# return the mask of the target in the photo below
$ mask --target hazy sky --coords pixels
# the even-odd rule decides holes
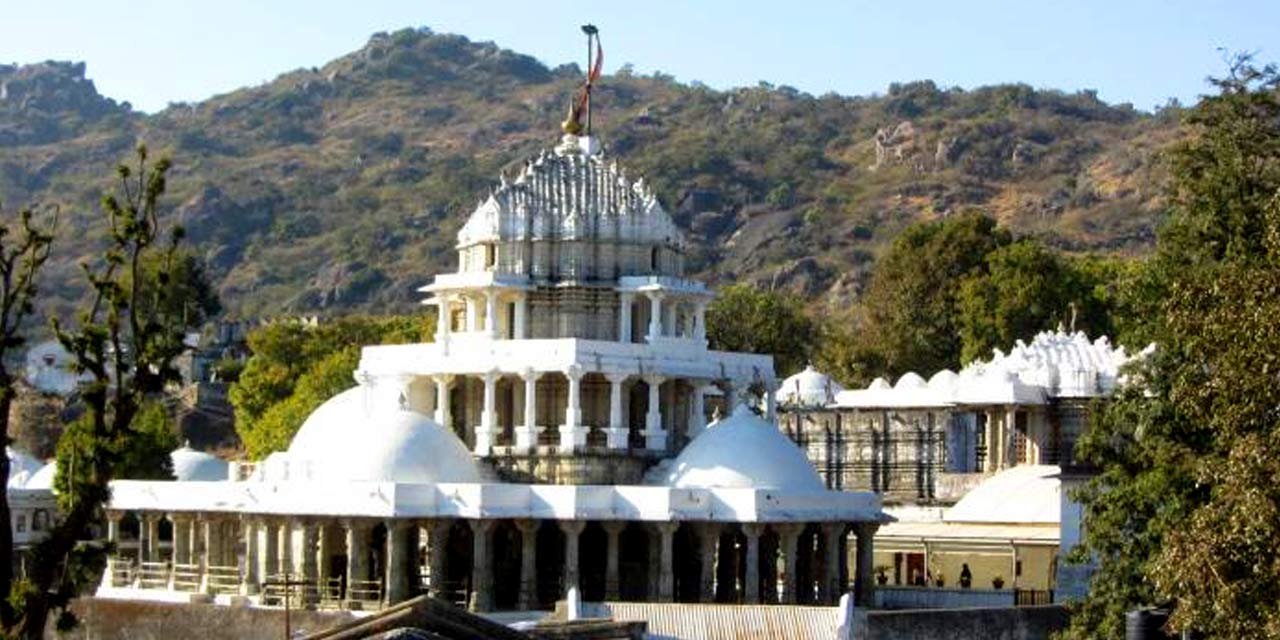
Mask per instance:
[[[192,101],[265,81],[294,68],[317,66],[361,46],[372,32],[424,25],[436,31],[458,33],[532,55],[553,66],[585,57],[578,25],[589,20],[601,28],[608,72],[629,61],[642,73],[658,70],[719,88],[769,81],[814,93],[866,94],[884,91],[890,82],[929,78],[943,86],[970,86],[1011,81],[1067,90],[1097,89],[1103,99],[1149,109],[1173,96],[1189,103],[1206,90],[1203,79],[1224,69],[1221,51],[1257,51],[1262,61],[1280,60],[1280,0],[1059,0],[819,1],[781,0],[645,1],[239,0],[0,0],[0,62],[33,62],[48,59],[82,60],[102,93],[152,112],[172,101]]]

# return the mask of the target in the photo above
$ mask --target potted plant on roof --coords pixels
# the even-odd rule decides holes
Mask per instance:
[[[992,580],[992,585],[994,589],[1002,589],[1004,585],[1004,578],[1000,575],[996,575]]]
[[[887,572],[888,566],[884,565],[880,565],[875,568],[877,584],[882,585],[887,584],[888,578]]]

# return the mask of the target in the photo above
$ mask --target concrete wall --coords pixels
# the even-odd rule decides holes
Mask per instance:
[[[197,604],[181,604],[89,598],[83,598],[73,603],[72,610],[80,620],[80,625],[71,633],[60,635],[49,632],[45,637],[75,640],[143,640],[179,638],[198,638],[210,640],[278,640],[284,634],[284,610]],[[346,612],[291,611],[291,630],[319,631],[353,619],[352,615]]]
[[[941,609],[902,611],[869,611],[857,613],[853,637],[857,640],[932,640],[943,638],[950,640],[1037,640],[1048,639],[1052,633],[1065,628],[1068,618],[1065,608],[1059,605],[972,609]]]

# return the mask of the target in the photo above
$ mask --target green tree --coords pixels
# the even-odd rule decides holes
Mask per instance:
[[[958,300],[962,283],[967,279],[987,273],[987,255],[1013,241],[1008,231],[998,227],[995,220],[979,212],[970,211],[938,221],[911,225],[895,239],[890,249],[877,263],[864,300],[867,316],[866,339],[881,355],[886,373],[895,376],[909,371],[926,372],[959,367],[961,351]]]
[[[174,280],[172,269],[183,234],[177,226],[166,233],[160,222],[160,203],[171,164],[166,158],[149,164],[146,148],[138,147],[135,165],[121,164],[117,169],[119,181],[116,191],[103,197],[102,204],[110,231],[106,250],[100,264],[83,266],[92,291],[86,307],[71,328],[54,321],[55,334],[76,360],[77,368],[92,378],[81,388],[86,414],[69,435],[69,443],[59,449],[57,482],[61,517],[45,539],[34,548],[27,579],[13,585],[9,598],[15,609],[15,623],[7,630],[16,637],[42,638],[50,612],[59,611],[58,628],[65,628],[76,622],[66,607],[101,571],[107,549],[81,543],[85,531],[95,522],[109,496],[109,483],[124,469],[165,467],[168,458],[156,450],[155,426],[145,407],[162,395],[166,384],[179,378],[172,362],[184,350],[183,339],[187,327],[168,300],[172,293],[158,290]],[[155,277],[147,277],[142,270],[154,259],[157,266]],[[149,451],[157,459],[141,460],[138,456]]]
[[[434,333],[434,317],[387,316],[383,317],[347,317],[314,326],[295,322],[280,322],[267,325],[252,332],[248,339],[252,355],[228,393],[235,411],[237,431],[251,459],[260,459],[273,452],[285,449],[307,415],[326,399],[354,384],[353,373],[358,364],[360,347],[372,344],[403,343],[429,341]]]
[[[0,444],[7,448],[10,444],[9,429],[10,410],[16,393],[14,373],[10,369],[11,359],[26,341],[22,331],[25,323],[32,315],[37,294],[37,276],[48,258],[53,238],[51,234],[33,224],[33,213],[29,210],[22,210],[14,223],[0,224]],[[7,493],[0,500],[0,557],[5,558],[0,564],[0,629],[8,630],[16,623],[16,615],[7,599],[13,582],[12,566],[8,558],[14,557],[9,503]],[[9,478],[9,459],[7,455],[0,457],[0,477]]]
[[[795,296],[777,292],[762,290],[748,284],[737,284],[722,288],[708,309],[706,318],[707,338],[712,349],[773,355],[778,375],[787,375],[801,369],[809,358],[818,334],[818,324],[806,314],[803,301]]]
[[[150,299],[138,301],[145,314],[153,313],[152,307],[164,306],[163,312],[167,317],[181,318],[186,327],[198,327],[203,325],[207,319],[220,313],[222,309],[221,302],[207,277],[203,261],[191,251],[181,248],[171,255],[156,253],[145,255],[139,266],[139,272],[144,281],[142,289],[151,293]],[[130,286],[130,281],[125,279],[124,286]]]
[[[1032,239],[1022,239],[988,253],[986,271],[962,281],[958,295],[957,322],[962,346],[960,358],[962,364],[988,356],[993,348],[1008,349],[1017,339],[1026,339],[1043,330],[1050,330],[1059,325],[1084,331],[1093,336],[1112,334],[1114,329],[1110,316],[1110,299],[1106,285],[1110,270],[1097,260],[1075,259],[1061,254]]]
[[[1256,69],[1243,57],[1233,64],[1229,78],[1215,81],[1220,93],[1203,99],[1186,119],[1184,140],[1171,149],[1170,221],[1159,235],[1157,251],[1133,286],[1133,308],[1149,320],[1139,329],[1157,340],[1156,355],[1129,375],[1137,381],[1101,411],[1079,444],[1078,453],[1101,470],[1077,495],[1086,509],[1088,536],[1078,555],[1093,557],[1100,563],[1088,597],[1073,617],[1069,638],[1123,638],[1123,611],[1142,604],[1175,604],[1174,627],[1195,629],[1212,638],[1280,638],[1280,564],[1273,551],[1280,532],[1280,462],[1273,453],[1280,444],[1280,386],[1275,381],[1280,368],[1280,202],[1280,81],[1273,68]]]

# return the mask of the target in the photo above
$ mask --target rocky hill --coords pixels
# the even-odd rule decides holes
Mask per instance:
[[[374,35],[362,49],[319,67],[289,72],[268,83],[145,116],[96,93],[81,64],[60,63],[0,68],[0,198],[9,212],[31,202],[60,205],[63,233],[49,280],[54,312],[65,313],[79,294],[77,261],[96,255],[97,200],[118,162],[139,139],[173,156],[171,207],[205,257],[232,315],[358,310],[405,311],[415,309],[415,289],[432,273],[453,268],[452,236],[501,171],[512,171],[524,158],[556,142],[566,100],[582,74],[574,65],[550,69],[532,58],[491,45],[420,29]],[[596,126],[610,153],[650,181],[702,248],[691,264],[712,282],[750,280],[792,289],[817,301],[844,304],[857,296],[874,256],[905,224],[975,206],[988,210],[1020,234],[1036,235],[1071,251],[1135,252],[1149,246],[1159,202],[1157,151],[1175,135],[1176,111],[1149,114],[1102,102],[1091,92],[1064,93],[1008,84],[965,91],[922,82],[891,85],[884,96],[813,96],[772,84],[720,92],[660,75],[639,77],[624,70],[603,80],[596,95]]]

